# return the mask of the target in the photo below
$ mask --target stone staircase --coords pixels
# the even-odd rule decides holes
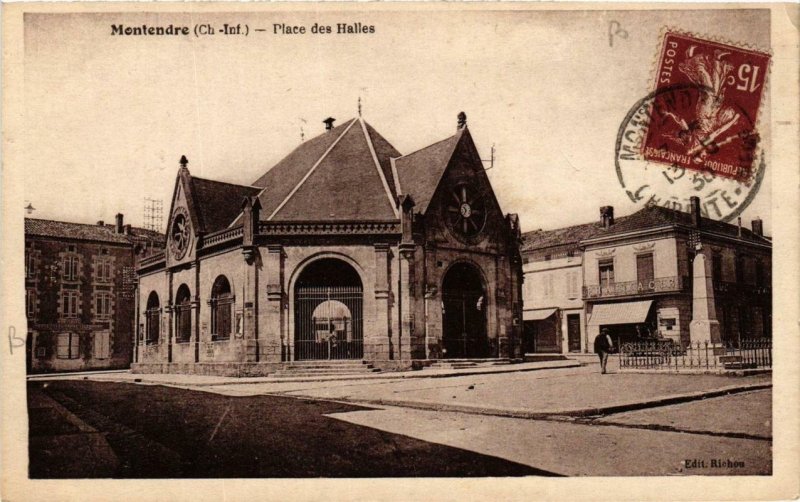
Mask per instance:
[[[525,353],[524,356],[524,362],[534,362],[553,361],[566,360],[568,359],[567,355],[559,353]],[[595,358],[597,357],[593,355]]]
[[[382,371],[365,361],[355,360],[336,360],[324,361],[316,360],[314,361],[301,361],[289,363],[283,368],[270,375],[274,377],[305,377],[328,376],[343,376],[364,375]]]
[[[511,360],[507,358],[494,358],[490,359],[451,359],[437,360],[426,367],[430,369],[459,369],[480,368],[511,364]]]

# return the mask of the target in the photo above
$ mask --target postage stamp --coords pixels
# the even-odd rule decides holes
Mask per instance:
[[[651,105],[651,119],[642,149],[644,159],[681,168],[713,173],[717,175],[742,181],[750,178],[755,157],[754,153],[759,139],[756,124],[769,67],[771,55],[674,32],[668,32],[664,36],[656,75],[655,92]]]
[[[692,196],[700,197],[703,216],[723,221],[732,221],[748,206],[758,192],[766,169],[765,147],[757,127],[759,114],[765,94],[770,57],[768,53],[721,43],[667,29],[660,44],[653,91],[633,105],[625,117],[618,132],[615,150],[615,166],[618,180],[631,202],[643,205],[656,205],[685,211]]]

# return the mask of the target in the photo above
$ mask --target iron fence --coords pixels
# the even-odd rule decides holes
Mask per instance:
[[[694,342],[683,346],[671,340],[664,340],[641,342],[627,342],[620,345],[620,369],[645,369],[675,371],[690,370],[708,370],[772,368],[772,339],[748,339],[715,345],[708,342]]]
[[[363,293],[361,287],[304,287],[297,290],[295,297],[295,325],[294,360],[363,359]]]

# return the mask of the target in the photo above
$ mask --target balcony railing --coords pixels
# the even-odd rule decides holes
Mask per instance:
[[[657,278],[645,281],[638,281],[618,282],[607,285],[592,285],[583,287],[583,298],[585,299],[618,297],[657,293],[676,292],[682,292],[689,283],[688,278],[679,276],[673,277],[667,277]]]

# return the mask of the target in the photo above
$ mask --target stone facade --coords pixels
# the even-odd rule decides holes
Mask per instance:
[[[31,373],[127,368],[132,361],[136,299],[135,261],[146,249],[163,243],[163,237],[154,232],[122,225],[122,215],[118,215],[118,225],[89,225],[28,218],[25,222],[26,296],[26,312],[28,321],[27,368]]]
[[[553,322],[560,341],[565,328],[563,318],[570,301],[565,288],[556,289],[554,294],[542,295],[554,277],[557,283],[568,280],[568,271],[578,264],[582,267],[582,349],[591,353],[594,338],[602,328],[608,328],[615,343],[640,340],[667,339],[684,346],[692,342],[735,343],[742,339],[771,337],[771,241],[763,236],[761,220],[753,221],[753,230],[708,219],[695,200],[690,213],[660,207],[649,207],[615,221],[612,207],[601,207],[601,221],[552,231],[531,232],[524,236],[523,255],[527,262],[525,280],[532,283],[525,298],[527,312],[555,312],[552,318],[530,321],[542,326]],[[693,273],[695,261],[703,261],[702,268],[706,271],[708,284],[700,294]],[[694,319],[693,304],[701,295],[714,309],[702,318]],[[695,320],[715,325],[713,338],[703,337],[692,325]]]
[[[502,214],[465,124],[453,137],[407,156],[400,155],[366,123],[356,118],[300,146],[251,187],[233,185],[192,177],[185,158],[178,173],[165,252],[142,262],[139,271],[139,315],[134,370],[142,372],[181,372],[234,375],[263,375],[299,360],[359,359],[387,369],[411,367],[444,357],[516,357],[520,355],[521,273],[519,253],[519,223],[515,215]],[[230,285],[222,308],[214,292],[215,284]],[[358,185],[325,191],[349,176],[360,180]],[[191,325],[189,339],[178,336],[189,318]],[[188,301],[178,305],[178,291],[189,290]],[[229,333],[212,333],[226,322],[231,319]],[[458,291],[465,285],[472,287],[468,293]]]

